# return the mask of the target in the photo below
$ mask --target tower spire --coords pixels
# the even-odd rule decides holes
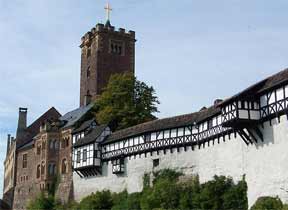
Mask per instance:
[[[108,1],[106,5],[104,8],[106,11],[106,22],[110,22],[110,14],[112,10],[112,9]]]

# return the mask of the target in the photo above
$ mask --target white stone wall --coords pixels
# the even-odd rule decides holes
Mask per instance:
[[[248,191],[249,207],[253,204],[258,197],[267,195],[274,196],[278,195],[284,202],[288,202],[288,193],[284,191],[288,189],[288,124],[286,116],[282,116],[280,124],[276,119],[272,121],[272,126],[267,121],[264,125],[264,129],[261,128],[264,136],[264,141],[257,144],[247,146],[239,136],[235,138],[233,134],[230,141],[227,135],[224,143],[222,138],[219,145],[216,140],[213,146],[211,141],[209,148],[207,143],[205,147],[197,148],[193,151],[189,148],[186,152],[181,148],[179,153],[175,148],[171,154],[167,149],[165,156],[162,150],[158,155],[154,151],[152,156],[148,152],[146,159],[144,155],[129,158],[125,158],[125,174],[119,176],[112,174],[112,169],[111,162],[108,164],[104,163],[101,177],[81,179],[75,172],[73,176],[74,186],[74,195],[76,200],[80,200],[91,193],[101,190],[108,189],[114,192],[119,192],[126,189],[130,192],[142,191],[142,179],[144,174],[153,170],[153,159],[160,158],[160,164],[155,170],[167,168],[175,169],[188,175],[195,174],[199,174],[202,183],[212,179],[214,175],[220,175],[231,176],[236,181],[240,180],[245,173],[248,186]]]

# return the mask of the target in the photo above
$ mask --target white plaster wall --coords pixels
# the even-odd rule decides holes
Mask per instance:
[[[206,143],[205,148],[195,148],[194,152],[190,148],[185,152],[182,147],[178,153],[175,148],[171,154],[167,149],[165,156],[162,150],[158,156],[155,151],[152,156],[148,152],[146,159],[144,155],[125,159],[125,174],[119,176],[112,174],[111,162],[108,164],[104,163],[102,170],[103,173],[101,177],[95,177],[86,179],[82,179],[76,174],[73,175],[75,199],[79,200],[93,192],[101,190],[108,189],[114,192],[119,192],[126,189],[130,192],[142,191],[142,178],[144,174],[153,170],[153,166],[152,159],[159,158],[161,163],[155,170],[167,168],[175,169],[188,175],[195,174],[199,174],[202,183],[212,179],[214,175],[223,175],[233,177],[235,181],[241,180],[243,174],[246,174],[246,179],[248,186],[248,193],[249,207],[253,204],[258,197],[268,195],[274,196],[278,195],[284,202],[288,202],[288,193],[284,192],[288,189],[288,123],[285,116],[281,116],[281,123],[275,120],[272,121],[272,127],[268,122],[264,124],[263,135],[264,133],[264,142],[258,142],[258,144],[247,146],[238,135],[235,139],[233,134],[230,141],[226,135],[226,141],[221,140],[219,145],[216,140],[213,146],[211,141],[209,148]]]

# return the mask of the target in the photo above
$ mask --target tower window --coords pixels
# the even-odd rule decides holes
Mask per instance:
[[[124,53],[124,43],[121,41],[111,40],[110,43],[110,47],[109,52],[113,54],[120,55],[122,55],[123,57]]]

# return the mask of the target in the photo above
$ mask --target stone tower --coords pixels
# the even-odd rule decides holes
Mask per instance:
[[[111,75],[117,73],[131,72],[134,73],[135,59],[135,32],[133,31],[126,32],[125,29],[121,28],[117,30],[111,25],[109,20],[107,20],[106,25],[98,24],[82,37],[80,46],[81,50],[81,69],[80,92],[80,106],[85,106],[98,97],[106,86]]]

